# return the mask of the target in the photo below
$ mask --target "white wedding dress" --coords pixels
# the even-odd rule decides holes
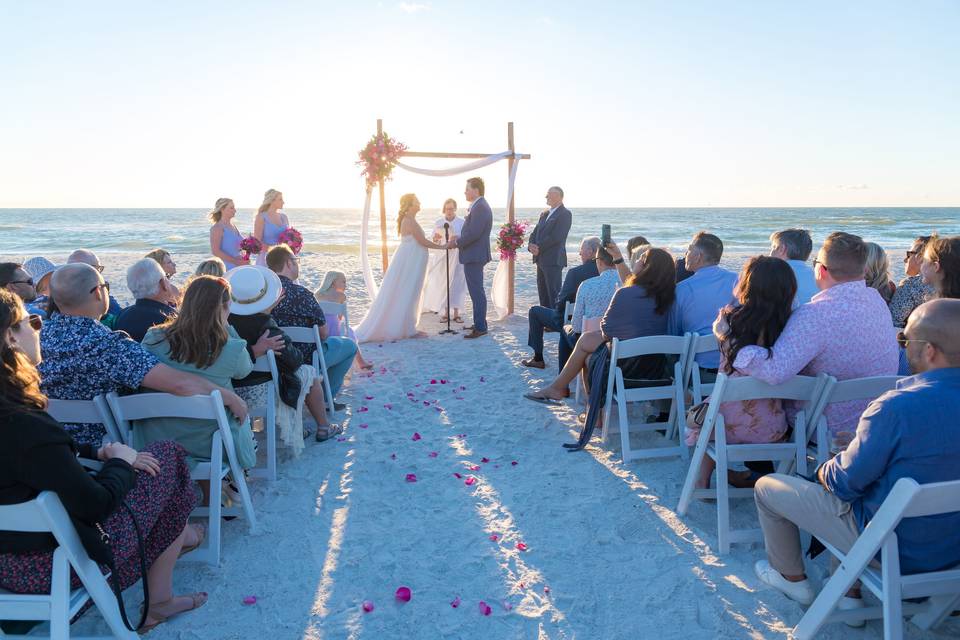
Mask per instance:
[[[446,250],[434,250],[429,252],[429,261],[424,289],[422,306],[423,310],[442,314],[446,312]],[[463,267],[460,263],[458,249],[451,249],[449,253],[450,297],[450,308],[463,310],[467,291]],[[449,222],[451,236],[459,236],[463,227],[464,219],[458,216]],[[433,229],[434,238],[438,233],[441,243],[445,242],[444,229],[443,224],[448,221],[442,216],[436,222]]]
[[[417,325],[421,310],[421,296],[428,258],[428,249],[420,244],[412,235],[404,235],[389,265],[378,294],[365,317],[355,329],[358,342],[381,342],[414,337],[417,332]]]

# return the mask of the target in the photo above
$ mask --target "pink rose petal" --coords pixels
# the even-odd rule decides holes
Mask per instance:
[[[549,594],[551,591],[550,587],[545,585],[543,588],[543,590],[545,594]]]
[[[338,437],[337,440],[339,442],[343,442],[347,440],[347,438],[345,437]]]
[[[483,383],[485,382],[485,377],[483,376],[480,377],[480,382]]]
[[[456,478],[461,479],[462,477],[463,476],[459,473],[455,472],[453,474]]]
[[[465,433],[461,433],[463,434],[457,434],[457,437],[462,439],[467,437],[467,434]]]
[[[392,404],[388,403],[387,403],[383,405],[385,409],[390,410],[392,409]]]
[[[493,610],[491,608],[485,601],[481,601],[478,603],[478,607],[481,614],[485,616],[489,616]]]
[[[447,384],[447,380],[443,379],[441,379],[440,382],[440,384],[444,385]]]
[[[421,435],[417,432],[415,432],[412,437],[413,442],[414,441],[418,441],[422,439]]]
[[[406,482],[410,483],[414,483],[417,482],[417,478],[416,474],[412,473],[408,473],[405,477],[406,478]]]
[[[521,541],[516,543],[516,549],[520,551],[525,551],[529,548],[528,547],[524,542]]]
[[[511,466],[517,466],[518,464],[518,462],[514,460],[515,461],[511,461]]]
[[[430,382],[431,385],[435,385],[439,382],[435,379],[431,379]]]
[[[481,463],[489,463],[491,459],[484,457],[481,458]]]
[[[392,453],[390,457],[391,457],[392,460],[396,460],[397,458],[396,454],[394,453]]]
[[[434,451],[432,451],[427,455],[431,458],[435,458],[438,457],[438,452]]]
[[[363,429],[367,429],[369,424],[363,423],[359,425],[359,428]]]
[[[504,599],[501,603],[505,611],[511,611],[513,607],[513,606],[509,601],[505,600]]]
[[[472,476],[470,476],[465,480],[464,484],[468,486],[473,486],[476,482],[476,478]]]
[[[365,600],[362,604],[362,609],[365,613],[369,613],[373,611],[375,607],[373,602],[369,600]]]
[[[243,605],[253,605],[257,603],[257,599],[256,596],[252,595],[247,595],[249,596],[245,596],[242,600]]]
[[[467,469],[471,471],[476,471],[480,470],[480,466],[478,465],[472,465],[467,468]]]
[[[410,588],[405,586],[401,586],[396,589],[395,595],[395,600],[402,602],[409,602],[412,597],[412,593]]]
[[[359,414],[360,413],[364,413],[369,411],[368,407],[362,406],[358,409]]]
[[[450,606],[453,608],[458,608],[461,603],[461,599],[458,595],[454,600],[450,602]]]
[[[430,406],[430,402],[425,400],[424,402],[423,400],[423,405],[426,406]]]
[[[492,534],[489,536],[489,540],[496,542],[499,540],[499,536],[496,534]]]
[[[374,398],[374,396],[366,395],[365,398],[365,400],[373,400]]]
[[[440,407],[435,407],[436,411],[441,412],[444,410]]]

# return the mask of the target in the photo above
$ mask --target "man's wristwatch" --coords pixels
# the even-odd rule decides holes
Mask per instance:
[[[613,264],[616,265],[622,264],[624,263],[624,259],[622,257],[613,261]]]

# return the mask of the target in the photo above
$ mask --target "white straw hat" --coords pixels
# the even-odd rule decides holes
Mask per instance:
[[[29,259],[23,263],[22,267],[31,277],[35,284],[39,284],[45,277],[57,269],[57,266],[49,260],[41,256],[37,256]]]
[[[279,278],[273,271],[261,266],[240,266],[228,271],[225,276],[231,286],[231,297],[230,312],[237,315],[246,316],[263,312],[271,308],[278,300],[282,289],[282,285]]]

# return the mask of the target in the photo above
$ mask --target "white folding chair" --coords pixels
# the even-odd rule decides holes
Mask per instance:
[[[690,388],[692,396],[692,405],[696,405],[712,392],[713,385],[701,383],[700,368],[695,359],[697,355],[718,350],[719,346],[718,340],[713,334],[701,335],[691,333],[691,343],[687,355],[687,360],[684,364],[684,389]]]
[[[323,345],[317,324],[309,328],[301,327],[281,327],[280,330],[289,337],[292,342],[297,343],[312,344],[316,347],[313,354],[311,363],[322,382],[324,390],[326,409],[331,416],[334,412],[334,402],[332,389],[330,385],[328,372],[323,352]]]
[[[279,376],[277,368],[275,354],[271,349],[255,360],[253,372],[270,373],[271,379],[263,384],[267,385],[267,396],[265,404],[261,406],[248,406],[249,419],[257,417],[263,418],[265,433],[266,454],[265,459],[266,467],[255,467],[247,471],[251,477],[262,477],[273,483],[277,478],[277,459],[276,406],[280,396],[279,385]]]
[[[641,337],[622,341],[616,338],[612,340],[610,362],[604,411],[603,444],[609,443],[613,427],[612,410],[615,403],[617,410],[617,426],[620,435],[622,460],[626,462],[632,460],[677,455],[686,459],[689,454],[683,442],[683,435],[678,418],[683,415],[683,365],[690,342],[689,334],[683,337],[673,336],[655,336]],[[658,354],[678,356],[672,377],[655,380],[631,380],[624,377],[620,362],[637,356]],[[670,413],[667,422],[648,422],[631,426],[628,416],[628,403],[645,401],[670,400]],[[630,433],[647,432],[665,429],[667,441],[677,440],[673,445],[642,448],[633,448],[630,439]]]
[[[212,439],[210,461],[198,463],[191,475],[192,480],[210,481],[210,507],[197,507],[192,515],[207,516],[207,540],[204,546],[188,555],[188,559],[205,561],[214,566],[219,565],[221,548],[220,541],[221,516],[226,515],[245,515],[251,530],[256,526],[256,518],[243,470],[238,462],[232,435],[220,392],[215,390],[209,395],[182,397],[164,393],[147,393],[120,397],[115,393],[107,394],[107,402],[121,430],[131,430],[131,421],[150,418],[170,418],[216,420],[218,428]],[[221,483],[229,473],[241,496],[242,510],[235,507],[225,508],[221,505]],[[225,450],[227,459],[225,465],[222,457]]]
[[[115,595],[98,566],[87,554],[67,512],[56,494],[46,491],[31,501],[19,504],[0,506],[0,530],[37,533],[50,532],[57,543],[53,556],[50,594],[16,594],[0,589],[0,620],[49,621],[49,634],[45,636],[53,640],[66,640],[70,638],[70,621],[89,600],[93,601],[110,629],[113,638],[124,640],[132,640],[138,637],[136,633],[129,631],[123,623]],[[6,635],[0,632],[0,637],[7,639],[24,639],[41,637],[36,634],[24,635]],[[82,587],[75,589],[70,588],[71,570],[81,579]]]
[[[106,435],[110,442],[129,443],[129,434],[121,433],[110,411],[104,396],[99,394],[92,400],[76,400],[48,399],[47,413],[61,424],[102,424],[106,430]]]
[[[797,640],[813,639],[824,624],[836,620],[883,618],[885,640],[898,640],[903,637],[903,615],[908,614],[915,625],[925,630],[936,626],[960,604],[960,565],[946,570],[905,575],[900,572],[898,539],[895,530],[903,518],[930,516],[960,511],[960,481],[920,484],[911,478],[901,478],[896,483],[870,522],[846,555],[828,543],[825,547],[842,562],[792,632]],[[840,599],[858,579],[881,601],[882,606],[851,610],[831,615]],[[881,570],[868,567],[879,550]],[[918,604],[902,601],[929,598],[926,602]]]
[[[693,497],[716,497],[718,512],[718,549],[721,554],[728,553],[732,542],[749,542],[762,540],[760,529],[734,530],[730,528],[730,498],[753,497],[753,488],[731,488],[726,480],[730,462],[763,461],[794,461],[800,474],[806,474],[806,418],[803,410],[799,411],[795,420],[792,442],[784,442],[753,444],[727,444],[724,419],[719,410],[722,402],[773,399],[803,401],[810,407],[816,402],[828,377],[824,375],[817,377],[798,376],[780,385],[771,385],[751,377],[730,378],[720,373],[709,399],[709,407],[690,463],[677,510],[679,515],[685,515]],[[716,463],[716,488],[698,490],[694,487],[704,455],[709,455]]]
[[[562,325],[560,330],[563,334],[565,326],[571,324],[572,322],[574,307],[574,302],[566,301],[563,314]],[[582,399],[585,394],[582,378],[579,374],[575,380],[575,404],[580,405],[586,400]],[[565,339],[561,334],[561,339]]]

